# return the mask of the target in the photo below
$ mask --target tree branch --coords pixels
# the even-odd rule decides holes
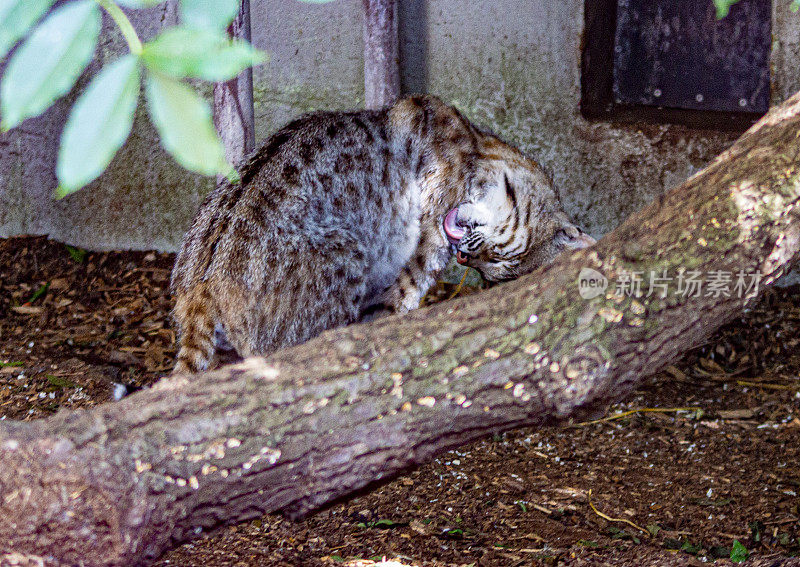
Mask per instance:
[[[364,31],[365,107],[369,109],[380,109],[394,103],[400,95],[399,48],[397,13],[397,0],[363,0],[365,18]]]
[[[253,87],[253,68],[248,68],[238,77],[225,82],[215,84],[213,89],[214,99],[213,108],[215,125],[222,139],[228,161],[236,165],[255,148],[255,133]],[[240,11],[228,29],[230,37],[251,42],[250,0],[240,0]]]

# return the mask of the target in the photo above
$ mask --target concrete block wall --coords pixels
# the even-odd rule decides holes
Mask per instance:
[[[560,187],[567,210],[595,236],[601,236],[654,197],[695,173],[734,140],[734,134],[668,125],[630,125],[588,121],[580,116],[580,49],[583,26],[582,0],[535,0],[400,0],[402,75],[404,92],[430,92],[459,107],[472,120],[488,127],[537,158]],[[203,197],[214,181],[181,171],[159,147],[143,107],[139,109],[133,135],[108,172],[88,188],[59,202],[51,199],[58,139],[74,94],[47,113],[0,137],[0,235],[41,234],[88,249],[175,249]],[[363,105],[362,17],[360,0],[337,0],[328,4],[307,4],[292,0],[253,0],[252,9],[254,44],[270,53],[270,61],[255,71],[256,138],[262,139],[296,115],[310,110],[355,108]],[[773,2],[772,100],[777,103],[800,88],[800,16],[789,10],[790,0]],[[145,38],[178,21],[173,1],[132,15],[135,26]],[[119,53],[124,44],[108,21],[95,67]]]

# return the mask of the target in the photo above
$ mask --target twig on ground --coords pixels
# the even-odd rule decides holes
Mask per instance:
[[[604,519],[611,522],[620,522],[625,523],[642,532],[649,537],[650,533],[645,529],[641,527],[629,520],[620,518],[613,518],[599,511],[594,505],[591,500],[592,491],[590,489],[588,495],[589,500],[588,501],[589,505],[594,512],[599,516]]]
[[[653,412],[658,413],[689,411],[697,411],[703,409],[699,407],[680,407],[676,408],[638,408],[630,410],[595,420],[573,424],[573,427],[577,427],[615,420],[634,414],[639,413]]]
[[[767,389],[778,390],[785,390],[789,391],[794,390],[800,390],[800,384],[796,385],[790,385],[769,383],[745,381],[737,380],[736,383],[741,386],[755,387]]]

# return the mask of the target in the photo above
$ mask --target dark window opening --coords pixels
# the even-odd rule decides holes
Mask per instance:
[[[726,18],[717,21],[712,0],[586,0],[582,66],[582,114],[589,118],[612,120],[642,120],[680,123],[701,127],[745,129],[768,110],[770,92],[769,60],[771,45],[771,0],[742,0],[733,6]]]

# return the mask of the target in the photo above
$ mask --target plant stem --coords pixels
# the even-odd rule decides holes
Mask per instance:
[[[111,0],[95,0],[95,2],[103,8],[115,22],[119,28],[129,47],[130,52],[134,55],[138,56],[142,54],[143,48],[142,43],[132,24],[125,13]]]

